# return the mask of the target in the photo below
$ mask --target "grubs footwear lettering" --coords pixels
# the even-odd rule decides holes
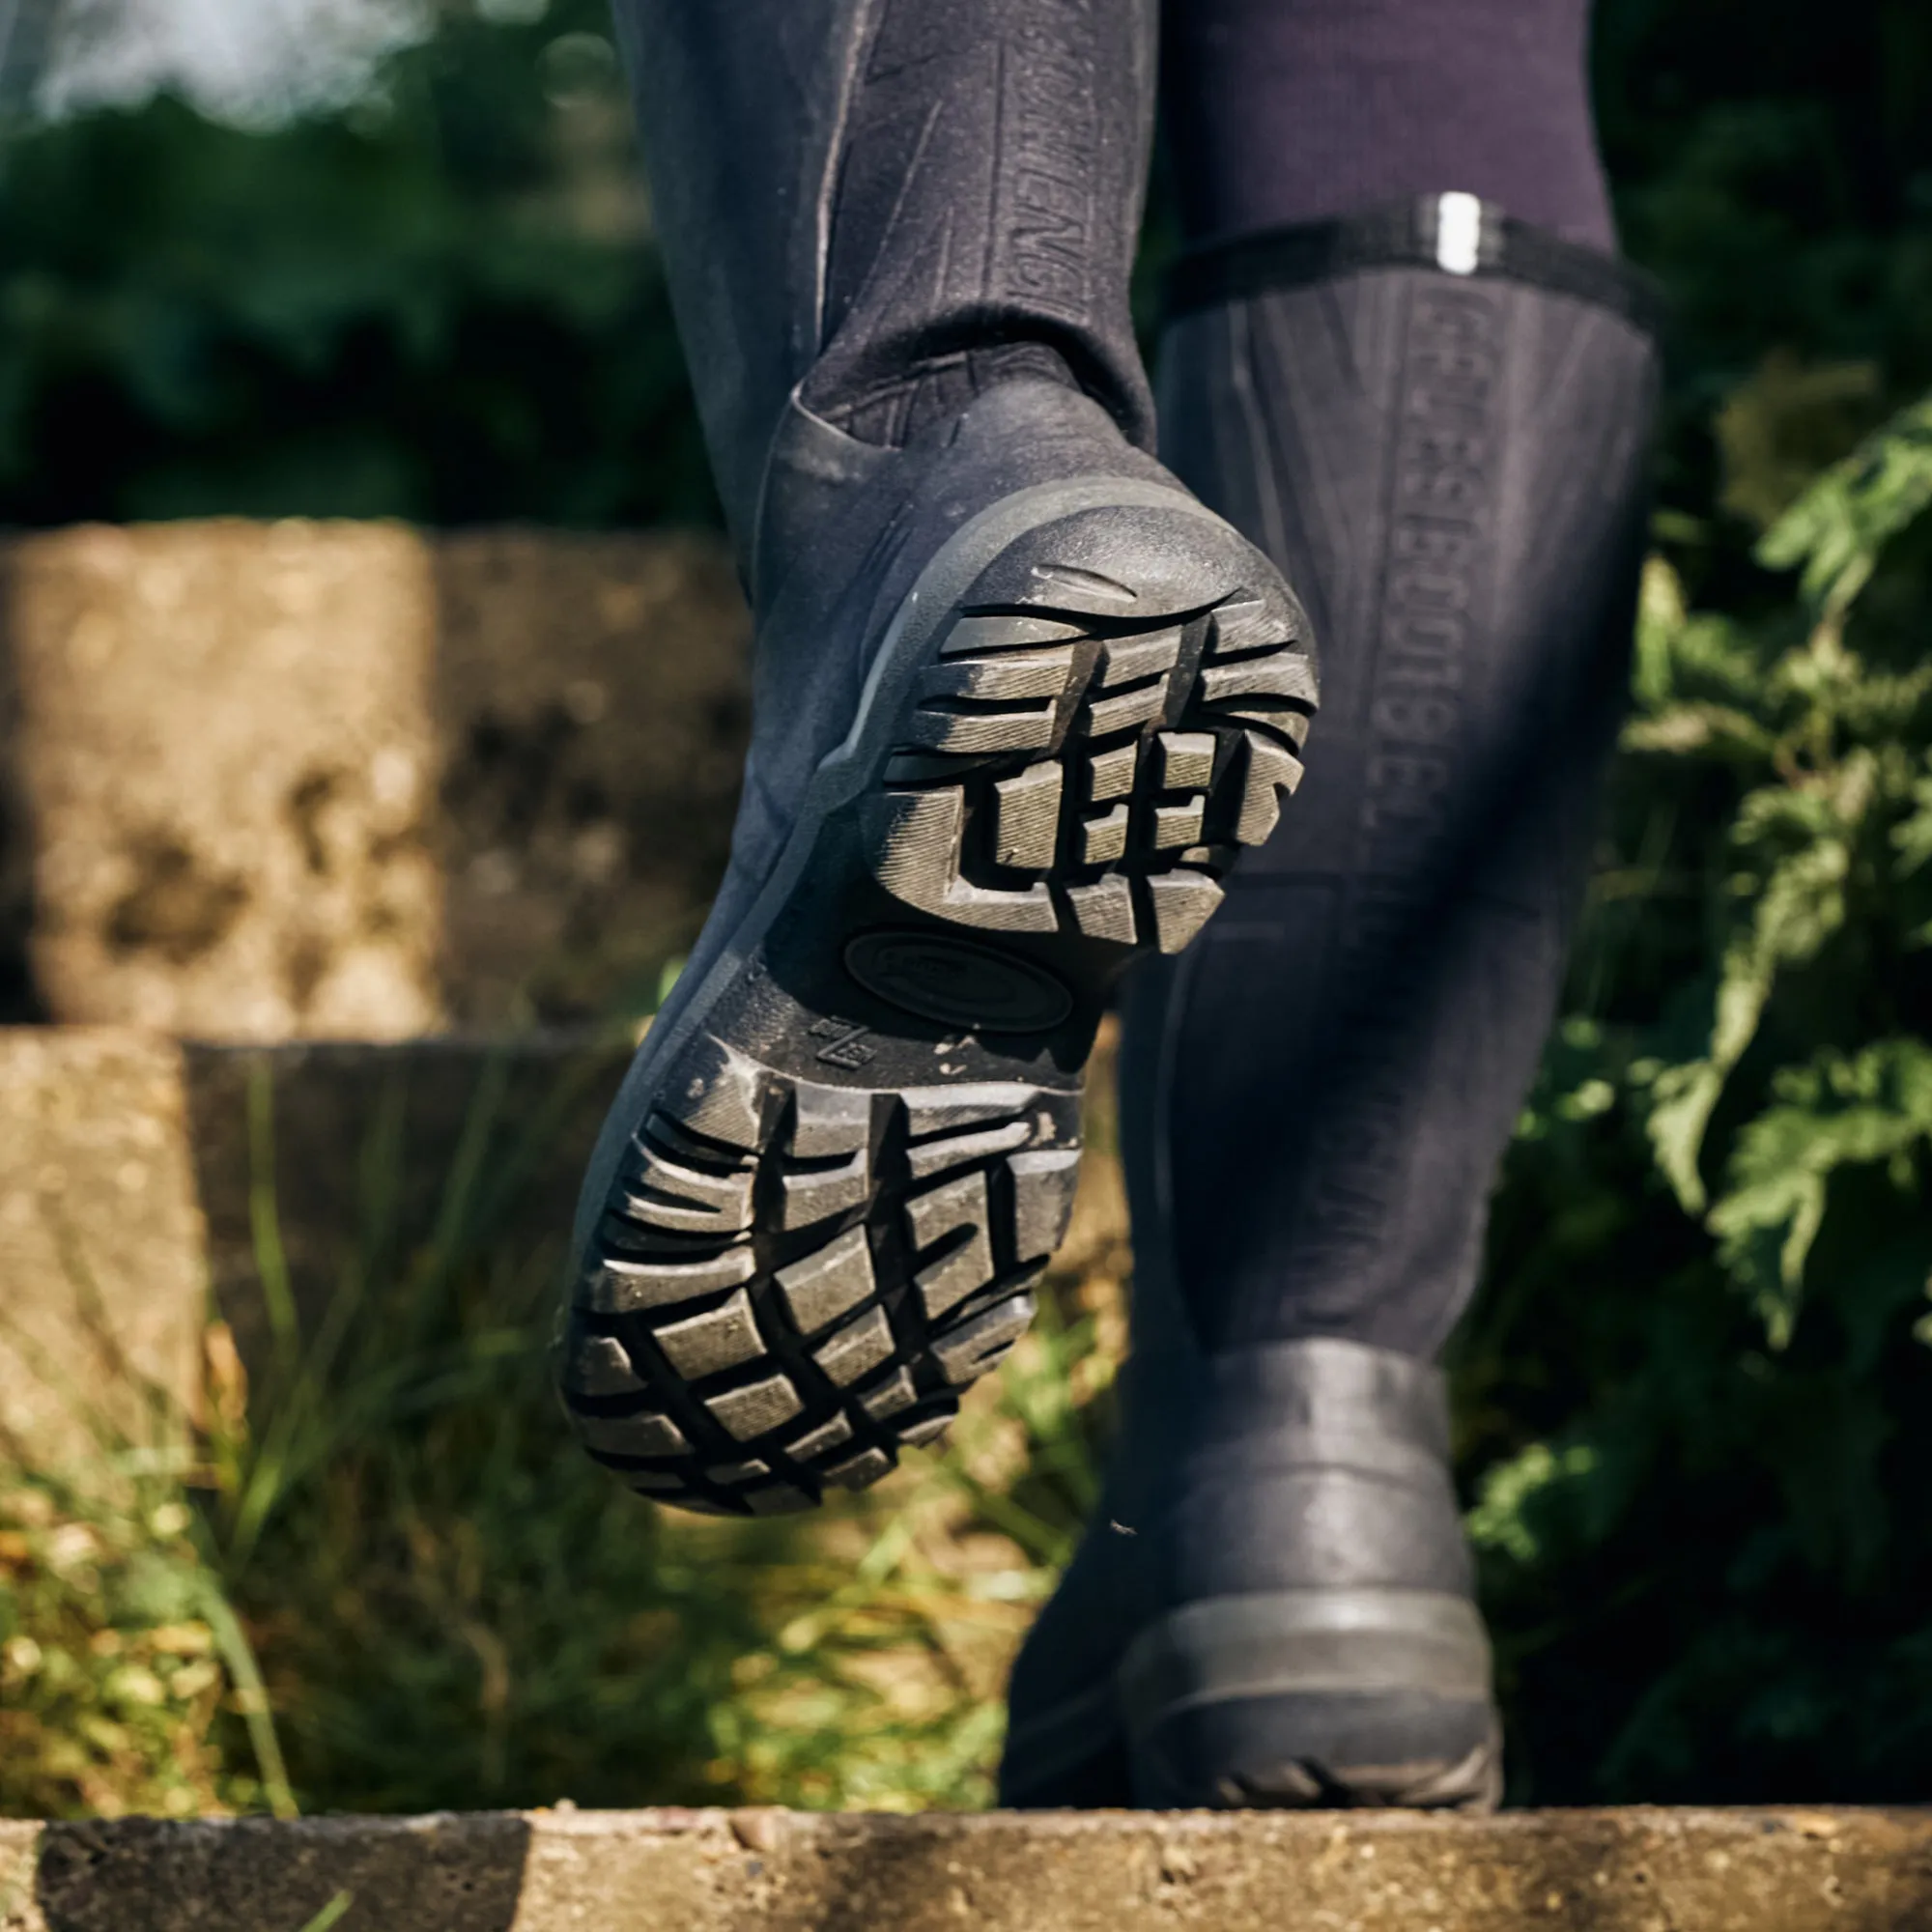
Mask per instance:
[[[1388,1805],[1477,1809],[1496,1802],[1502,1770],[1490,1656],[1448,1464],[1450,1423],[1438,1354],[1476,1283],[1490,1189],[1553,1018],[1629,651],[1647,509],[1647,450],[1657,380],[1653,300],[1611,257],[1532,228],[1460,193],[1208,246],[1180,262],[1162,366],[1163,447],[1201,497],[1263,542],[1304,590],[1327,650],[1320,763],[1295,810],[1230,883],[1228,910],[1185,956],[1137,971],[1123,1000],[1122,1141],[1135,1236],[1134,1352],[1123,1378],[1123,1425],[1096,1519],[1018,1660],[1001,1786],[1005,1803],[1028,1805]]]

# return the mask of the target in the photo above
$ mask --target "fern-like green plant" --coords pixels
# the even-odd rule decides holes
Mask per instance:
[[[1846,628],[1888,543],[1932,510],[1932,397],[1904,412],[1809,488],[1760,541],[1758,558],[1770,568],[1798,568],[1810,625],[1802,638],[1774,652],[1737,622],[1688,614],[1674,572],[1660,558],[1649,565],[1640,645],[1639,713],[1625,734],[1629,751],[1655,759],[1721,757],[1745,785],[1723,842],[1728,868],[1713,904],[1720,952],[1708,1031],[1694,1058],[1639,1066],[1648,1087],[1647,1127],[1658,1164],[1687,1212],[1703,1215],[1735,1280],[1749,1293],[1778,1348],[1790,1341],[1807,1259],[1824,1219],[1830,1177],[1842,1166],[1880,1163],[1908,1190],[1920,1178],[1911,1156],[1928,1130],[1922,1084],[1909,1074],[1925,1049],[1911,1037],[1872,1039],[1826,1015],[1825,1037],[1800,1065],[1781,1066],[1736,1127],[1716,1200],[1710,1199],[1704,1169],[1708,1126],[1741,1063],[1758,1038],[1774,995],[1833,949],[1872,963],[1924,941],[1926,913],[1918,877],[1932,847],[1932,662],[1898,670],[1871,664],[1846,644]]]
[[[1517,1790],[1539,1799],[1908,1798],[1931,1778],[1932,1543],[1918,1496],[1932,1435],[1932,1323],[1921,1319],[1932,1256],[1932,398],[1904,411],[1798,497],[1758,544],[1759,583],[1719,611],[1696,611],[1673,561],[1648,564],[1610,838],[1579,951],[1577,1002],[1548,1055],[1497,1203],[1489,1281],[1457,1347],[1466,1473],[1514,1737]]]

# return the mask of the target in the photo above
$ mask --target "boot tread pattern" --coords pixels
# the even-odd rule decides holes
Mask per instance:
[[[1301,776],[1300,751],[1317,696],[1302,614],[1281,588],[1237,589],[1197,609],[1172,610],[1172,591],[1145,615],[1127,614],[1140,593],[1071,566],[1043,565],[1026,600],[963,605],[917,687],[899,744],[867,814],[867,856],[879,881],[902,902],[939,920],[994,932],[1076,935],[1123,947],[1181,951],[1221,901],[1220,878],[1238,846],[1264,843]]]
[[[763,1516],[809,1509],[831,1488],[865,1488],[895,1467],[900,1448],[936,1441],[956,1410],[960,1390],[1002,1359],[1033,1318],[1035,1284],[1069,1218],[1079,1161],[1077,1099],[1017,1081],[875,1091],[820,1086],[755,1064],[720,1041],[702,1036],[678,1056],[659,1103],[632,1143],[564,1314],[556,1367],[567,1414],[586,1450],[648,1498],[714,1514]]]
[[[1265,839],[1295,782],[1316,684],[1304,615],[1261,555],[1198,508],[1139,502],[1090,507],[1026,529],[910,616],[878,683],[892,707],[861,719],[867,774],[826,819],[782,915],[790,934],[743,975],[668,1059],[611,1185],[566,1310],[557,1361],[565,1406],[587,1450],[646,1496],[712,1513],[760,1517],[811,1507],[831,1487],[863,1488],[890,1471],[903,1447],[942,1435],[965,1386],[1000,1360],[1029,1323],[1034,1287],[1068,1223],[1078,1167],[1078,1099],[1065,1056],[1085,1052],[1106,985],[1136,950],[1180,951],[1221,901],[1219,878],[1240,845]],[[814,974],[828,959],[871,1001],[960,1032],[960,1065],[905,1058],[913,1036],[889,1036],[871,1088],[806,1077],[812,1063],[867,1077]],[[887,1084],[931,1065],[952,1084]]]

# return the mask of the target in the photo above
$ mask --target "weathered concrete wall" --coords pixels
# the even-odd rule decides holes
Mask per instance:
[[[142,1393],[151,1388],[179,1406],[190,1390],[205,1286],[205,1239],[189,1139],[184,1053],[170,1041],[119,1030],[0,1030],[0,1433],[62,1459],[86,1450],[96,1421],[138,1441],[155,1423]]]
[[[139,1372],[185,1399],[209,1284],[255,1363],[263,1353],[250,1138],[251,1091],[273,1099],[273,1195],[298,1310],[313,1322],[368,1225],[370,1147],[388,1133],[389,1240],[403,1253],[430,1237],[478,1106],[497,1108],[487,1185],[519,1159],[503,1122],[547,1120],[517,1196],[515,1240],[562,1242],[582,1160],[629,1048],[554,1035],[486,1051],[477,1035],[540,1022],[582,1023],[632,1004],[695,934],[725,858],[748,716],[748,622],[722,543],[698,533],[600,538],[500,530],[433,538],[393,525],[222,522],[62,531],[0,543],[0,1014],[150,1034],[0,1032],[0,1424],[65,1454],[86,1442],[74,1397],[48,1386],[63,1362],[97,1388],[117,1337]]]
[[[510,531],[433,537],[389,525],[223,522],[75,530],[19,538],[0,549],[0,1000],[12,955],[29,957],[41,1010],[60,1022],[135,1024],[210,1038],[410,1037],[443,1026],[597,1014],[690,942],[724,862],[748,715],[748,624],[722,545],[697,533],[589,538]]]
[[[430,555],[413,533],[383,526],[257,527],[241,524],[79,530],[18,542],[11,555],[6,616],[18,696],[17,762],[35,891],[28,957],[55,1018],[260,1039],[308,1032],[392,1038],[432,1030],[442,1016],[435,967],[442,936],[441,876],[429,852],[440,763],[430,697],[436,601]]]
[[[1153,1932],[1193,1925],[1220,1932],[1910,1932],[1932,1925],[1932,1818],[1920,1812],[1634,1811],[1524,1813],[1479,1821],[1395,1814],[1053,1814],[891,1818],[713,1812],[572,1813],[240,1824],[0,1827],[0,1925],[8,1932],[298,1932],[345,1894],[340,1932]]]
[[[482,1027],[525,1012],[554,1021],[590,1017],[693,940],[725,864],[749,723],[749,622],[723,542],[694,532],[609,538],[511,531],[449,535],[433,543],[437,590],[436,713],[445,765],[437,841],[447,874],[444,999],[457,1023]]]
[[[495,1249],[546,1279],[564,1252],[583,1161],[630,1054],[629,1038],[553,1034],[495,1044],[457,1038],[382,1045],[295,1042],[269,1048],[179,1043],[126,1029],[0,1029],[0,1426],[43,1461],[64,1463],[89,1455],[96,1420],[135,1438],[179,1420],[193,1398],[210,1287],[257,1376],[272,1357],[258,1263],[267,1205],[303,1331],[312,1336],[339,1285],[355,1268],[378,1289],[435,1238]]]

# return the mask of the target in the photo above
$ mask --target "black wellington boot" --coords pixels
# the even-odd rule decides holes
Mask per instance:
[[[1152,412],[1128,322],[1127,286],[1151,128],[1154,29],[1146,0],[620,0],[666,259],[713,460],[757,617],[753,737],[728,877],[688,967],[636,1060],[590,1162],[557,1357],[565,1403],[588,1450],[646,1496],[714,1513],[782,1513],[882,1476],[903,1443],[930,1441],[1032,1314],[1028,1289],[1065,1228],[1077,1162],[1080,1075],[1112,980],[1141,950],[1179,951],[1215,908],[1232,850],[1271,831],[1316,696],[1303,615],[1269,562],[1151,459]]]
[[[1448,1470],[1446,1400],[1434,1360],[1475,1282],[1492,1182],[1555,1009],[1571,920],[1586,874],[1597,782],[1619,710],[1646,510],[1645,460],[1657,376],[1648,297],[1624,270],[1456,194],[1368,218],[1263,235],[1183,262],[1162,376],[1163,426],[1179,473],[1295,576],[1325,642],[1323,730],[1295,816],[1233,879],[1228,909],[1184,961],[1137,973],[1127,990],[1122,1115],[1138,1257],[1123,1435],[1100,1513],[1016,1664],[1002,1794],[1009,1804],[1485,1806],[1501,1788],[1490,1656]]]

